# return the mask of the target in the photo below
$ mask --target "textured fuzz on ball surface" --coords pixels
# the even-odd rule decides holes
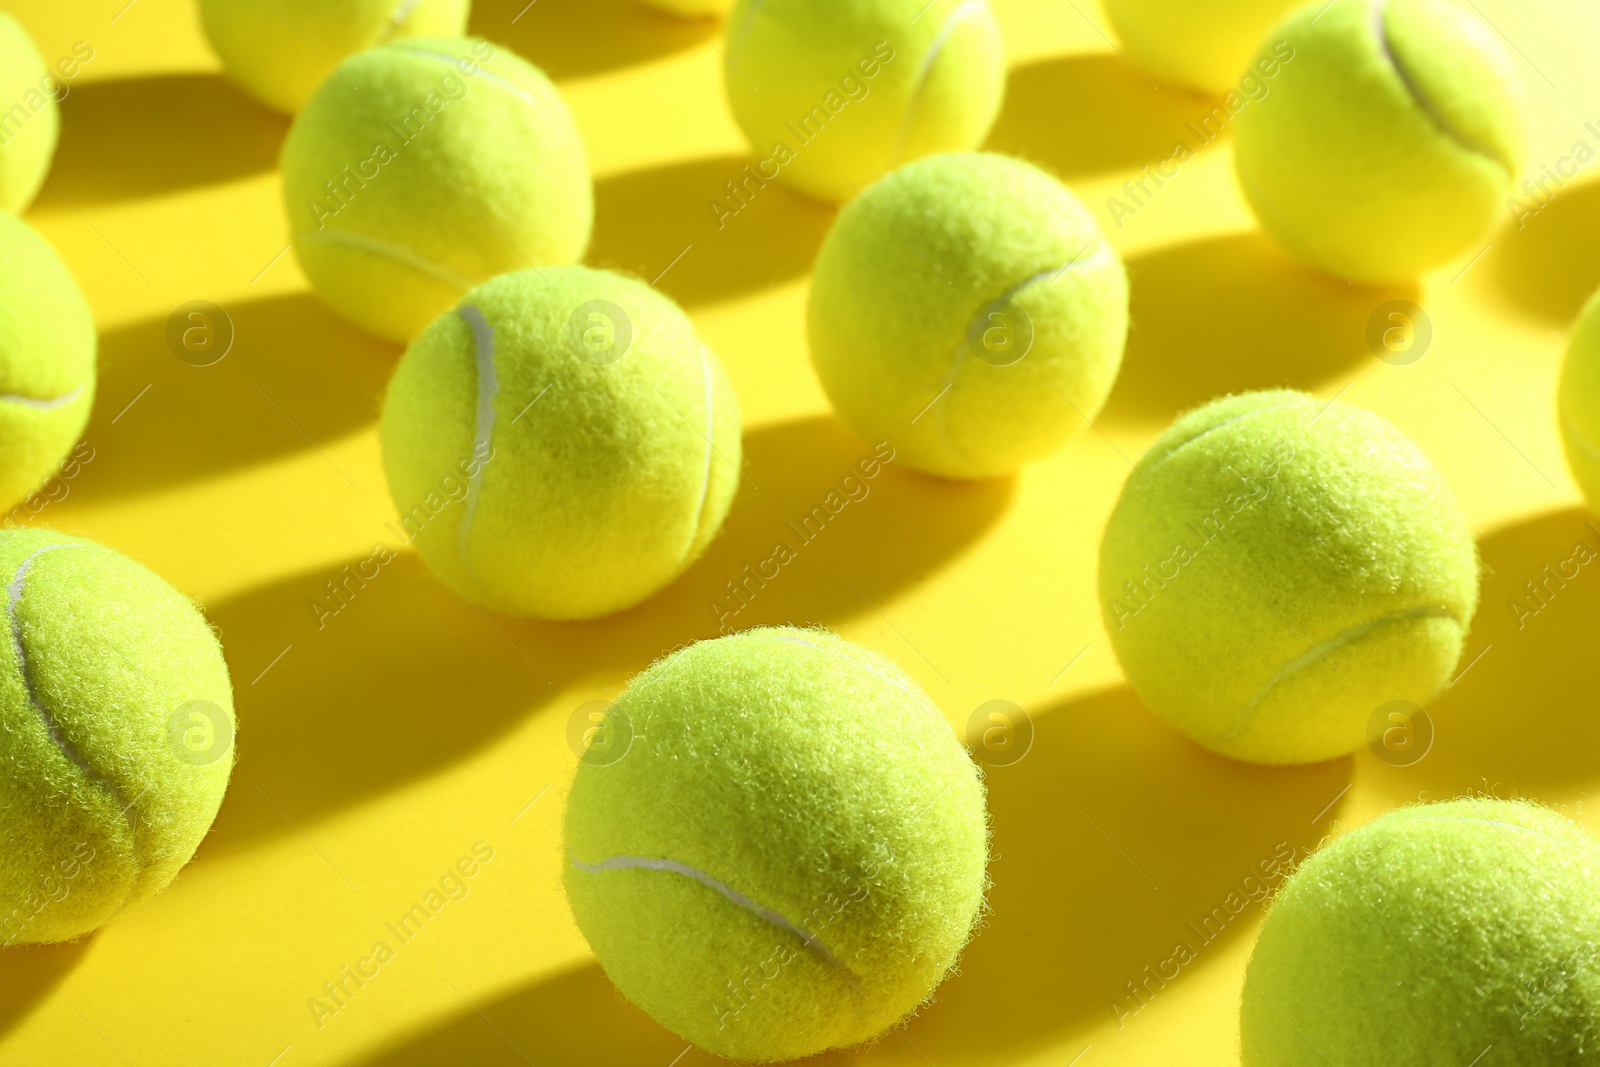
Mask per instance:
[[[1493,30],[1463,8],[1443,0],[1336,0],[1302,6],[1268,36],[1264,59],[1285,41],[1294,51],[1271,83],[1270,94],[1240,110],[1234,124],[1236,164],[1245,195],[1263,226],[1292,253],[1311,266],[1363,284],[1407,281],[1469,248],[1499,212],[1521,167],[1523,140],[1514,68]]]
[[[1004,90],[1005,64],[998,23],[985,0],[740,0],[728,20],[725,81],[732,109],[769,177],[781,176],[809,196],[843,202],[894,166],[932,153],[973,149],[982,143],[997,116]]]
[[[1466,799],[1397,810],[1341,837],[1317,852],[1287,881],[1268,913],[1247,971],[1241,1018],[1243,1067],[1431,1067],[1497,1062],[1525,1067],[1577,1067],[1600,1061],[1600,843],[1586,829],[1547,809],[1529,803]]]
[[[568,800],[565,827],[567,893],[579,925],[608,975],[626,997],[680,1036],[713,1053],[742,1060],[780,1061],[865,1041],[917,1008],[952,967],[979,915],[986,883],[987,827],[981,776],[928,696],[889,659],[823,631],[773,627],[694,644],[661,660],[634,679],[612,707],[603,729],[632,734],[626,755],[581,763]]]
[[[587,248],[593,217],[592,187],[577,125],[558,91],[540,71],[504,48],[473,39],[410,39],[354,55],[324,82],[294,122],[282,148],[281,171],[296,255],[320,297],[347,320],[392,340],[407,341],[473,286],[501,273],[539,265],[573,263]]]
[[[34,42],[17,20],[0,11],[0,102],[4,117],[5,144],[0,145],[0,210],[19,214],[34,200],[51,166],[59,135],[60,121],[55,85]]]
[[[1227,396],[1181,416],[1154,444],[1130,476],[1103,535],[1099,579],[1103,616],[1125,674],[1148,704],[1182,732],[1223,755],[1278,765],[1328,759],[1360,748],[1372,712],[1393,699],[1423,704],[1447,681],[1457,661],[1478,599],[1478,564],[1473,536],[1449,488],[1429,459],[1390,423],[1362,409],[1286,390]]]
[[[159,893],[189,860],[217,814],[233,765],[233,708],[229,676],[216,638],[194,606],[148,569],[100,545],[44,530],[0,531],[0,561],[7,635],[0,643],[0,850],[0,944],[62,941],[90,932],[125,908]],[[195,718],[195,702],[203,702],[215,719]]]
[[[892,172],[843,210],[817,256],[808,316],[811,353],[820,379],[841,419],[869,442],[889,440],[907,464],[948,477],[973,478],[1003,474],[1056,449],[1100,410],[1120,368],[1128,324],[1128,286],[1122,263],[1079,200],[1053,177],[1024,162],[986,152],[930,156]]]
[[[440,317],[412,343],[395,372],[378,427],[389,486],[405,528],[432,569],[476,602],[508,612],[554,619],[588,618],[626,609],[673,580],[703,552],[720,528],[740,481],[741,425],[737,400],[718,359],[699,339],[679,306],[641,282],[604,271],[573,267],[505,274],[468,293],[457,309]]]
[[[0,212],[0,508],[9,507],[45,482],[72,448],[88,420],[95,392],[97,336],[90,309],[76,282],[54,249],[24,222]]]
[[[1292,0],[1105,0],[1105,9],[1129,59],[1141,72],[1162,83],[1219,95],[1236,87],[1269,30],[1297,3]]]

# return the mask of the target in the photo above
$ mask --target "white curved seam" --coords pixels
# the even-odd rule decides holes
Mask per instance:
[[[779,913],[756,902],[725,883],[700,870],[672,860],[620,855],[609,856],[594,864],[583,863],[575,854],[572,861],[575,867],[586,872],[596,874],[612,870],[641,869],[671,872],[690,878],[721,894],[728,900],[773,925],[797,937],[829,965],[844,970],[848,970],[820,940]]]
[[[1347,628],[1322,645],[1315,645],[1305,653],[1292,659],[1277,671],[1244,705],[1235,722],[1233,728],[1218,738],[1225,740],[1237,737],[1244,728],[1249,718],[1271,690],[1303,669],[1325,659],[1328,652],[1335,651],[1364,637],[1375,630],[1390,623],[1415,618],[1448,618],[1460,623],[1454,612],[1445,607],[1427,606],[1391,613]]]
[[[706,456],[702,489],[690,528],[689,538],[681,555],[682,560],[687,561],[703,527],[706,502],[709,496],[710,482],[715,451],[714,440],[714,380],[704,346],[698,347],[704,387],[704,404],[706,415]]]
[[[481,458],[490,455],[495,419],[494,402],[498,389],[495,361],[494,330],[476,306],[463,305],[457,309],[457,315],[468,324],[474,336],[476,357],[477,383],[473,457],[479,461],[468,483],[463,515],[457,527],[458,552],[463,568],[472,573],[468,545],[469,535],[477,507],[486,462]]]
[[[331,230],[301,231],[294,234],[294,240],[312,240],[351,245],[362,250],[394,259],[434,279],[464,290],[472,288],[475,283],[470,279],[456,273],[448,268],[425,259],[410,249],[403,246],[346,231]]]
[[[1149,466],[1146,471],[1152,470],[1166,462],[1179,452],[1210,433],[1236,422],[1273,410],[1293,406],[1301,401],[1296,399],[1249,410],[1218,423],[1183,441]]]
[[[987,0],[965,0],[947,16],[923,57],[916,76],[915,86],[892,153],[889,159],[889,166],[893,167],[902,159],[933,67],[959,22],[971,14],[988,7]]]
[[[458,56],[421,47],[412,46],[403,42],[393,46],[407,53],[421,57],[435,59],[452,67],[458,75],[464,78],[473,77],[482,77],[503,87],[527,103],[538,106],[541,101],[525,88],[490,70],[485,64],[474,57]],[[477,65],[477,72],[469,75],[456,65],[463,60],[469,60]]]
[[[14,394],[0,394],[0,402],[20,404],[40,411],[51,410],[75,402],[82,394],[84,386],[80,385],[68,393],[61,396],[50,398],[37,398]]]
[[[865,669],[877,676],[889,684],[899,689],[915,701],[927,699],[925,695],[921,697],[893,678],[868,663],[864,663],[839,653],[818,646],[800,638],[786,635],[768,634],[771,639],[787,641],[803,645],[824,654],[844,661],[853,666]]]
[[[1373,28],[1380,51],[1418,107],[1429,117],[1445,137],[1470,153],[1491,160],[1509,171],[1507,163],[1468,141],[1451,126],[1424,93],[1399,61],[1389,42],[1385,17],[1387,0],[1373,0]]]

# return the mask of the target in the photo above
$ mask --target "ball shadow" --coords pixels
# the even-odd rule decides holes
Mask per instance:
[[[1265,893],[1282,879],[1262,879],[1259,863],[1292,854],[1295,863],[1325,836],[1332,802],[1352,779],[1349,759],[1296,768],[1266,768],[1228,760],[1199,748],[1158,720],[1128,687],[1118,687],[1035,711],[1033,746],[1017,764],[987,770],[992,828],[990,915],[961,959],[960,970],[911,1024],[907,1034],[918,1047],[976,1061],[1002,1049],[1019,1058],[1060,1039],[1065,1032],[1118,1019],[1140,1008],[1129,982],[1148,1000],[1162,996],[1158,971],[1183,943],[1194,953],[1192,961],[1176,968],[1178,982],[1211,965],[1218,947],[1253,930]]]
[[[90,942],[90,937],[63,944],[16,946],[0,950],[0,1036],[4,1035],[27,1018],[30,1012],[80,961]]]
[[[418,557],[406,551],[385,565],[328,565],[208,606],[208,617],[219,628],[235,687],[239,721],[239,762],[227,800],[203,849],[224,851],[313,821],[469,756],[589,677],[625,678],[685,642],[765,623],[830,624],[863,613],[929,573],[996,522],[1011,494],[1010,482],[950,486],[889,464],[867,479],[857,464],[871,452],[828,419],[816,417],[754,429],[745,438],[746,478],[721,536],[699,562],[660,594],[627,612],[591,622],[550,623],[480,612],[427,570]],[[770,580],[741,584],[742,601],[726,588],[771,555],[778,539],[787,539],[795,555]],[[400,548],[402,536],[393,529],[381,536],[389,548]],[[317,603],[338,613],[320,619]],[[853,473],[856,499],[843,481]],[[328,584],[343,588],[343,606]]]
[[[1561,189],[1541,210],[1519,222],[1509,222],[1493,237],[1493,249],[1484,257],[1490,279],[1500,295],[1521,312],[1542,321],[1565,328],[1600,284],[1600,246],[1593,238],[1600,229],[1600,180]]]
[[[62,134],[49,179],[76,205],[153,196],[227,181],[272,170],[276,166],[280,144],[288,128],[288,119],[252,102],[232,82],[214,73],[183,73],[82,82],[74,86],[61,104]]]
[[[1186,122],[1199,120],[1210,108],[1204,99],[1151,86],[1128,62],[1115,54],[1096,53],[1055,57],[1021,65],[1009,71],[1003,107],[984,148],[1029,159],[1068,181],[1076,178],[1129,170],[1170,157],[1179,142],[1197,146],[1200,139],[1185,129]]]
[[[661,166],[602,179],[596,183],[596,227],[588,259],[593,265],[626,271],[651,282],[689,307],[734,297],[808,273],[836,210],[794,192],[777,180],[763,181],[752,158],[729,155]],[[729,182],[742,185],[741,200],[728,191]]]
[[[168,320],[150,319],[102,335],[100,377],[94,411],[84,436],[96,454],[73,489],[92,499],[137,492],[213,475],[252,463],[284,455],[347,434],[376,420],[380,396],[400,350],[344,323],[307,292],[236,304],[224,309],[234,331],[233,346],[217,364],[197,367],[178,358],[168,343]],[[213,322],[219,338],[226,325]]]
[[[1481,599],[1455,683],[1428,710],[1436,733],[1433,747],[1415,766],[1402,769],[1381,768],[1388,787],[1408,793],[1426,792],[1431,799],[1486,790],[1505,795],[1547,795],[1591,781],[1600,762],[1600,719],[1595,713],[1592,695],[1600,686],[1600,538],[1600,518],[1576,507],[1540,515],[1496,530],[1481,538],[1480,551],[1485,571]],[[1587,545],[1590,563],[1573,561],[1575,545]],[[1526,586],[1531,581],[1539,593],[1537,600]]]
[[[1386,289],[1350,286],[1292,263],[1259,232],[1251,231],[1186,242],[1131,257],[1127,263],[1132,283],[1131,329],[1122,370],[1101,418],[1112,422],[1166,424],[1174,414],[1224,393],[1271,387],[1316,388],[1373,356],[1366,342],[1367,322],[1376,309],[1391,299],[1417,297],[1414,286]]]
[[[631,0],[584,0],[580,3],[531,3],[527,0],[473,0],[468,32],[506,45],[556,79],[590,75],[655,60],[706,43],[708,26],[699,26],[671,12],[662,12]]]

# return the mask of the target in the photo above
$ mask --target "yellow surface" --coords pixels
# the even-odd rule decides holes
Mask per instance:
[[[1352,288],[1293,266],[1260,236],[1236,189],[1224,136],[1117,227],[1106,202],[1142,165],[1163,159],[1210,103],[1154,88],[1113,51],[1088,0],[995,0],[1012,56],[1008,99],[991,144],[1054,167],[1098,213],[1132,270],[1134,329],[1123,375],[1097,427],[1010,481],[954,487],[890,466],[736,621],[824,623],[895,656],[958,723],[993,698],[1022,704],[1038,729],[1027,758],[989,773],[994,829],[992,916],[933,1005],[903,1031],[830,1064],[1235,1065],[1237,992],[1261,909],[1254,904],[1196,934],[1261,861],[1404,802],[1476,790],[1540,798],[1599,828],[1583,799],[1600,780],[1600,578],[1585,570],[1520,626],[1508,603],[1581,540],[1600,542],[1565,468],[1552,411],[1565,325],[1600,277],[1600,185],[1571,180],[1519,229],[1509,213],[1479,248],[1399,294]],[[84,39],[96,50],[69,95],[52,182],[28,215],[83,281],[102,334],[102,386],[87,438],[95,456],[36,519],[128,552],[201,601],[222,635],[238,691],[240,764],[214,832],[171,889],[80,944],[0,951],[0,1064],[248,1065],[671,1064],[684,1044],[619,1000],[585,948],[560,895],[559,814],[572,769],[568,719],[669,648],[715,632],[709,602],[868,451],[834,423],[805,358],[806,273],[832,211],[772,187],[718,232],[707,203],[748,159],[722,98],[714,28],[611,0],[477,0],[471,28],[541,63],[566,92],[588,140],[599,196],[593,262],[634,270],[659,284],[686,305],[727,366],[747,417],[747,480],[719,542],[680,582],[634,611],[595,624],[543,625],[478,614],[403,551],[319,630],[311,603],[378,546],[397,545],[373,432],[379,395],[399,351],[341,324],[309,294],[287,246],[274,158],[286,126],[223,81],[185,0],[11,0],[49,61]],[[1411,769],[1390,768],[1370,754],[1297,770],[1256,769],[1207,755],[1157,722],[1120,679],[1094,601],[1097,538],[1129,465],[1177,411],[1220,392],[1283,383],[1366,406],[1392,419],[1438,460],[1480,535],[1487,580],[1463,678],[1435,705],[1436,747]],[[1600,140],[1600,16],[1578,0],[1473,0],[1513,45],[1527,87],[1532,171]],[[1409,367],[1379,362],[1363,340],[1369,313],[1396,294],[1418,300],[1436,325],[1433,350]],[[234,349],[215,367],[186,366],[165,345],[168,314],[192,298],[222,304],[237,327]],[[494,855],[408,944],[385,931],[479,841]],[[319,1026],[307,1003],[382,940],[395,956]],[[1170,984],[1145,983],[1183,941],[1195,954]]]

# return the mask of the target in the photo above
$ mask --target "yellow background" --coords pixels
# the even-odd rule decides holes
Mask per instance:
[[[1011,54],[1008,96],[990,145],[1053,167],[1100,216],[1133,275],[1133,331],[1121,380],[1095,427],[1011,480],[952,486],[891,465],[737,620],[824,623],[892,655],[917,677],[958,726],[984,701],[1010,699],[1030,712],[1038,734],[1025,760],[989,773],[994,829],[992,915],[934,1004],[900,1033],[828,1063],[1234,1065],[1237,992],[1261,909],[1252,905],[1138,1013],[1119,1021],[1110,1004],[1172,949],[1283,841],[1300,850],[1397,804],[1475,790],[1540,798],[1599,828],[1584,799],[1599,778],[1600,578],[1588,568],[1520,630],[1507,602],[1581,538],[1600,543],[1565,468],[1552,409],[1564,329],[1600,276],[1600,185],[1572,182],[1519,230],[1508,213],[1478,247],[1408,290],[1361,290],[1293,266],[1261,236],[1238,194],[1224,137],[1118,229],[1105,202],[1141,165],[1162,159],[1208,102],[1151,86],[1113,50],[1089,0],[994,0]],[[636,610],[594,624],[550,625],[479,615],[405,552],[320,631],[308,605],[344,567],[396,542],[373,429],[380,393],[400,352],[341,323],[311,296],[287,246],[275,160],[287,121],[252,104],[220,76],[187,0],[12,0],[49,61],[84,39],[96,50],[63,106],[64,134],[48,187],[26,216],[60,250],[87,291],[101,332],[101,390],[86,438],[96,456],[37,520],[98,539],[144,562],[201,602],[222,635],[238,693],[240,763],[215,830],[171,889],[78,944],[0,951],[0,1063],[168,1065],[671,1064],[685,1045],[616,996],[575,931],[560,892],[559,815],[574,761],[568,719],[666,650],[715,631],[708,602],[868,452],[835,424],[808,364],[802,327],[809,264],[833,211],[772,187],[718,233],[707,203],[750,157],[722,99],[719,57],[699,28],[621,0],[537,0],[477,0],[471,28],[543,65],[568,95],[590,149],[599,209],[591,261],[654,277],[689,246],[659,285],[683,303],[726,364],[745,410],[747,478],[721,538],[685,578]],[[1094,595],[1098,534],[1134,458],[1179,410],[1222,392],[1285,383],[1371,408],[1394,421],[1437,459],[1480,535],[1486,586],[1466,657],[1483,656],[1433,708],[1437,744],[1411,769],[1390,768],[1370,754],[1294,770],[1258,769],[1208,755],[1157,722],[1119,677]],[[1600,139],[1600,15],[1577,1],[1475,0],[1514,47],[1527,91],[1531,170]],[[495,856],[433,921],[319,1030],[307,1005],[480,840]],[[1410,367],[1380,363],[1363,340],[1370,312],[1397,294],[1423,303],[1436,327],[1432,351]],[[222,304],[238,329],[233,351],[209,369],[185,365],[165,345],[168,314],[192,298]]]

